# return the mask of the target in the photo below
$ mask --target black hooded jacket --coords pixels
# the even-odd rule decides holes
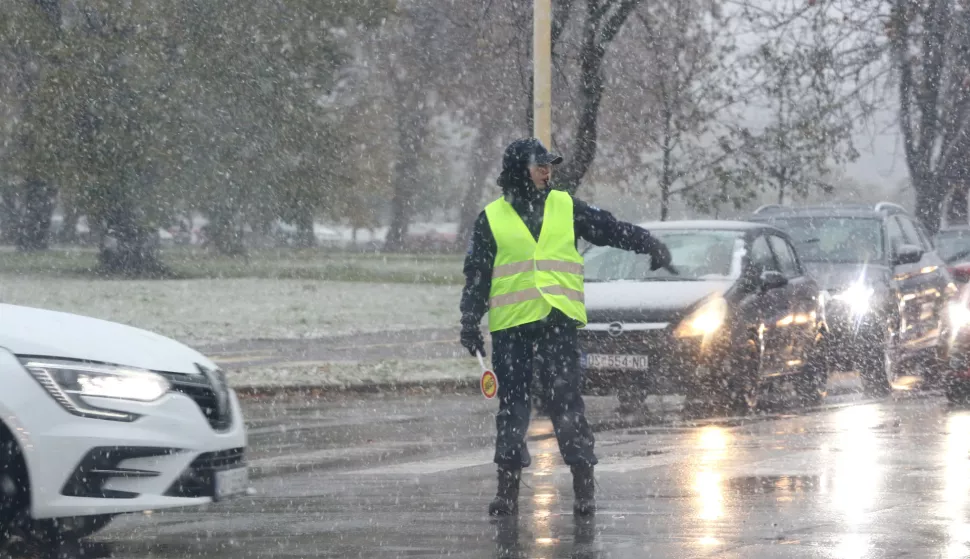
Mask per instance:
[[[484,210],[476,219],[464,265],[465,285],[460,302],[461,322],[464,326],[478,326],[488,307],[492,271],[497,250],[497,245]],[[636,225],[618,220],[610,213],[590,205],[574,197],[574,224],[576,241],[581,238],[597,246],[609,246],[638,253],[669,257],[665,247],[646,230]],[[504,173],[498,181],[506,198],[538,241],[541,229],[547,192],[539,190],[525,173],[513,178]]]

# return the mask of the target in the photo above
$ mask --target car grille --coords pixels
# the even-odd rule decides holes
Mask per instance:
[[[201,410],[212,428],[217,431],[224,431],[230,428],[232,424],[232,412],[228,390],[228,384],[222,371],[217,371],[209,374],[216,378],[216,383],[211,382],[208,375],[204,374],[196,375],[191,375],[175,373],[160,373],[170,381],[174,391],[184,394],[194,400]],[[205,370],[200,367],[200,372]]]

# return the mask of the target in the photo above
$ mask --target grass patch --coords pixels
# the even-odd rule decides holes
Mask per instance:
[[[330,362],[284,365],[276,367],[258,367],[228,371],[228,380],[233,387],[329,386],[349,386],[373,384],[390,384],[441,381],[474,381],[480,374],[477,362],[467,359],[403,360],[396,359],[361,362]]]
[[[280,279],[388,283],[415,283],[439,285],[460,285],[464,280],[462,273],[463,255],[355,253],[318,249],[254,249],[245,257],[228,257],[195,247],[173,247],[162,250],[162,262],[180,279],[227,279],[231,278]],[[27,254],[14,251],[0,251],[0,274],[9,275],[62,277],[89,277],[95,274],[97,266],[97,251],[90,248],[55,248],[44,252]]]

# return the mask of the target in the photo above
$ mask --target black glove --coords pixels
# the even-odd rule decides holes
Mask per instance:
[[[480,352],[483,357],[485,356],[485,342],[480,327],[476,324],[463,324],[462,327],[460,341],[462,346],[473,356]]]
[[[650,267],[651,271],[654,271],[671,266],[671,255],[669,250],[664,243],[655,239],[655,243],[651,251],[651,262]]]

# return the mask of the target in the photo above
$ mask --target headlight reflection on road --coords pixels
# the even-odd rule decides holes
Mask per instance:
[[[941,511],[947,522],[947,545],[945,558],[962,558],[970,555],[970,524],[965,522],[968,492],[970,488],[970,414],[965,412],[951,415],[948,420],[944,461],[944,478]]]
[[[731,434],[723,428],[715,426],[708,426],[699,431],[696,446],[700,453],[693,479],[693,489],[696,495],[697,518],[704,521],[711,522],[721,519],[725,514],[724,503],[723,473],[719,471],[720,463],[726,458]],[[711,533],[706,533],[698,542],[702,547],[709,547],[719,545],[719,540]]]
[[[558,492],[552,478],[559,461],[558,448],[555,437],[539,441],[537,452],[534,456],[532,481],[534,485],[534,492],[532,497],[534,510],[533,515],[535,540],[536,548],[545,548],[559,544],[559,539],[554,536],[552,525],[552,512],[558,500]]]
[[[832,474],[832,502],[844,516],[847,523],[854,525],[861,523],[875,500],[883,472],[877,456],[880,452],[878,435],[871,430],[877,426],[880,419],[879,410],[874,406],[856,406],[843,409],[836,414],[834,419],[837,431],[835,439],[836,452]]]
[[[860,529],[866,522],[866,516],[874,505],[883,480],[884,469],[880,464],[881,442],[878,434],[872,430],[883,420],[877,407],[870,405],[848,407],[836,413],[833,418],[836,431],[832,447],[828,450],[834,458],[823,474],[821,488],[823,492],[830,492],[830,501],[837,514],[841,515],[841,525],[845,528],[834,551],[834,557],[849,559],[860,559],[867,556],[872,544],[868,532]]]

